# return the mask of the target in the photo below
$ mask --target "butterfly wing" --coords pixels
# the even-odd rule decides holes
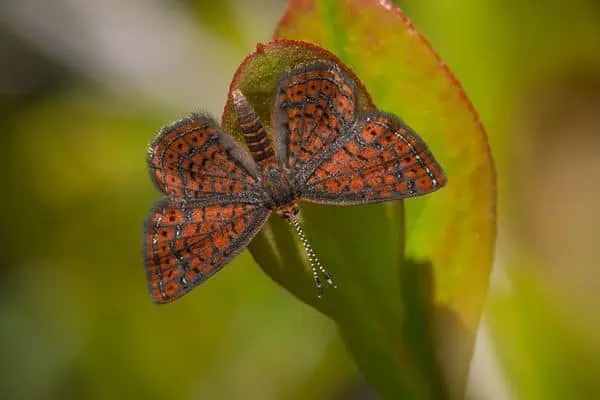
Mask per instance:
[[[219,270],[245,247],[267,219],[269,212],[264,206],[265,193],[259,182],[257,167],[247,151],[238,144],[236,140],[221,130],[213,119],[203,114],[193,114],[163,128],[149,146],[148,163],[151,177],[158,189],[171,198],[160,200],[144,224],[143,251],[151,295],[157,303],[170,302],[185,294]]]
[[[259,230],[267,219],[270,212],[261,205],[244,203],[216,204],[207,204],[203,201],[189,201],[178,199],[166,199],[159,201],[144,224],[143,255],[146,267],[150,294],[156,303],[167,303],[182,296],[217,272],[246,246]]]
[[[354,122],[357,108],[357,100],[355,96],[355,82],[339,69],[338,65],[318,62],[294,69],[280,78],[276,94],[274,116],[276,143],[279,155],[298,183],[303,183],[314,167],[314,161],[321,151],[347,133]]]
[[[375,111],[364,114],[353,128],[348,138],[342,138],[325,151],[325,161],[318,165],[309,177],[301,191],[304,200],[320,203],[335,204],[365,204],[422,195],[436,190],[445,185],[446,179],[444,172],[425,144],[412,129],[391,114]]]
[[[239,201],[257,203],[261,201],[262,188],[258,182],[256,165],[246,150],[232,137],[221,130],[212,118],[201,114],[193,114],[163,128],[149,146],[148,155],[148,163],[151,177],[158,189],[166,195],[190,200],[197,199],[212,199],[216,201]]]

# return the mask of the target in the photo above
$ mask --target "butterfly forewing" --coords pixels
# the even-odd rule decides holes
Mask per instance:
[[[204,204],[200,201],[188,201],[176,199],[164,199],[159,202],[146,221],[144,235],[144,256],[146,264],[150,292],[155,302],[164,303],[174,300],[183,295],[215,273],[243,249],[259,230],[268,217],[269,211],[261,205],[244,203],[224,204]]]
[[[340,71],[338,66],[325,63],[316,63],[311,65],[296,68],[281,77],[278,85],[275,109],[275,129],[279,152],[284,161],[285,165],[297,174],[296,178],[301,180],[303,176],[303,166],[308,165],[328,146],[341,136],[348,132],[348,128],[354,122],[356,111],[355,83]]]
[[[325,161],[318,166],[307,180],[303,190],[302,198],[314,202],[336,204],[360,204],[399,199],[429,193],[443,186],[446,182],[446,178],[441,168],[424,143],[409,127],[392,115],[381,112],[374,111],[363,115],[352,131],[350,138],[342,138],[339,142],[332,146],[332,150]]]
[[[162,129],[149,147],[148,160],[151,177],[160,191],[169,196],[187,199],[200,199],[213,198],[222,201],[239,201],[260,202],[262,189],[257,180],[256,166],[247,152],[232,138],[221,130],[211,118],[200,114],[192,115],[169,125]]]

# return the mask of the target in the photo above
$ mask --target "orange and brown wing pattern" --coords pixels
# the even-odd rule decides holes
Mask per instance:
[[[444,172],[424,143],[410,128],[392,115],[381,112],[370,112],[363,116],[354,128],[349,139],[341,140],[332,147],[324,162],[320,164],[308,178],[302,192],[302,198],[313,202],[335,204],[360,204],[378,202],[422,195],[436,190],[445,185],[446,179]]]
[[[298,68],[282,76],[279,82],[276,96],[275,113],[275,129],[279,153],[287,167],[297,171],[310,161],[326,147],[348,132],[348,128],[354,123],[357,106],[357,100],[355,96],[355,83],[335,65],[321,62]]]
[[[159,202],[146,221],[144,228],[143,255],[146,267],[150,293],[156,303],[166,303],[177,299],[214,274],[242,250],[264,224],[270,212],[261,205],[239,203],[207,205],[197,201],[187,201],[176,199],[164,199]]]
[[[148,151],[148,163],[152,179],[159,190],[168,196],[189,199],[201,199],[212,198],[219,201],[230,201],[259,202],[262,189],[256,177],[256,165],[247,152],[229,135],[223,132],[210,117],[200,114],[193,114],[163,128],[151,144]]]

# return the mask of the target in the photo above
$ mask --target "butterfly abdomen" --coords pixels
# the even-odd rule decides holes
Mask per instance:
[[[233,100],[238,119],[244,139],[252,156],[263,171],[276,166],[275,157],[275,153],[270,139],[258,115],[246,98],[238,89],[233,92]]]

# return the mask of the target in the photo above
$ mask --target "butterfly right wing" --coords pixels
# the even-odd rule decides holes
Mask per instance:
[[[259,204],[236,203],[224,204],[208,204],[204,201],[189,201],[178,199],[162,199],[154,208],[147,219],[144,226],[143,253],[146,269],[150,294],[156,303],[165,303],[170,302],[182,296],[217,272],[239,253],[243,250],[260,229],[271,212]]]
[[[349,133],[349,129],[356,120],[357,109],[356,83],[334,63],[317,62],[295,68],[281,77],[278,83],[275,102],[274,117],[276,141],[279,156],[283,161],[284,165],[291,170],[297,184],[303,184],[316,165],[315,161],[324,150],[333,143]]]
[[[150,145],[148,152],[148,164],[151,177],[158,189],[168,196],[190,200],[211,198],[216,201],[240,201],[254,203],[261,202],[263,190],[257,179],[257,167],[249,154],[234,138],[222,131],[214,120],[208,116],[196,113],[164,127]]]
[[[301,190],[301,199],[318,203],[346,205],[372,203],[418,196],[432,192],[444,186],[447,180],[442,168],[433,156],[422,139],[407,125],[391,114],[378,111],[371,111],[364,114],[352,129],[349,137],[340,140],[324,152],[325,161],[318,165]]]

